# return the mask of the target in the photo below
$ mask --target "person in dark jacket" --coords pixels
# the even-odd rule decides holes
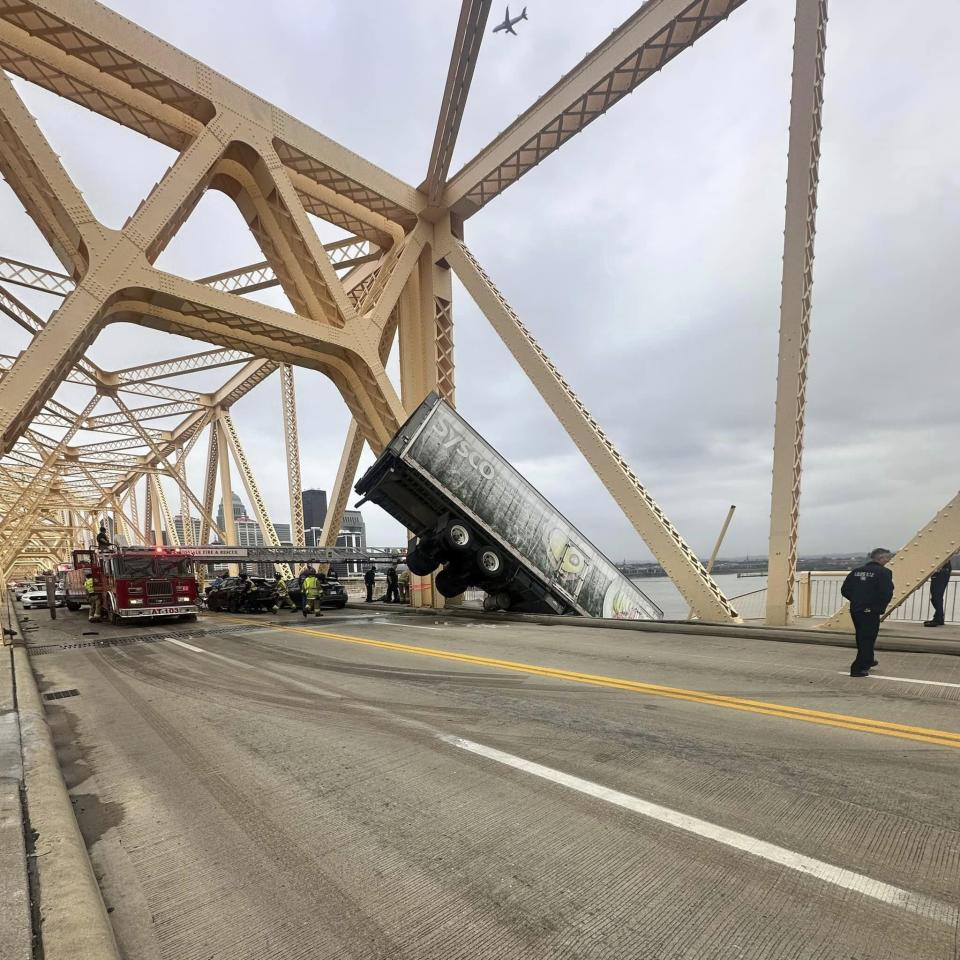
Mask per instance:
[[[364,574],[364,578],[366,589],[366,603],[373,602],[373,593],[376,576],[376,569],[374,565],[370,564]]]
[[[841,589],[841,595],[849,601],[851,618],[856,632],[857,655],[850,668],[850,677],[865,677],[869,675],[869,669],[878,664],[874,657],[874,647],[882,617],[893,595],[894,588],[892,574],[886,567],[892,557],[892,552],[884,547],[872,550],[866,564],[851,571],[845,579]]]
[[[934,609],[934,617],[930,620],[924,622],[924,627],[936,627],[943,626],[945,622],[944,605],[944,596],[951,577],[952,569],[952,558],[948,558],[944,564],[934,572],[930,579],[930,601]]]
[[[386,571],[387,590],[386,599],[386,603],[400,603],[399,584],[399,572],[396,560]]]

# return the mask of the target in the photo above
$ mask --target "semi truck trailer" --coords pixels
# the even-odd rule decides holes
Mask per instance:
[[[662,611],[447,404],[432,392],[409,418],[355,487],[363,502],[376,503],[415,535],[406,560],[411,573],[422,577],[440,569],[435,578],[436,589],[445,597],[456,597],[471,586],[485,591],[484,609],[624,619],[662,620]]]

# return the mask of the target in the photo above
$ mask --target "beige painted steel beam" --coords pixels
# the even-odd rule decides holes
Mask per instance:
[[[451,179],[444,194],[444,205],[463,219],[470,216],[561,146],[742,5],[745,0],[656,0],[646,3],[549,90]]]
[[[222,428],[221,439],[225,436],[238,469],[248,497],[252,505],[266,545],[271,546],[281,546],[275,527],[270,517],[232,419],[228,411],[222,411],[219,420]],[[290,579],[293,575],[288,562],[275,564],[275,569],[285,579]]]
[[[795,577],[811,311],[815,230],[823,89],[827,0],[797,0],[796,10],[782,282],[768,570],[766,620],[769,625],[785,625],[789,620]]]
[[[420,189],[426,194],[430,207],[439,207],[482,41],[492,0],[462,0],[461,11],[456,32],[432,150],[426,178]]]
[[[216,447],[219,463],[220,490],[224,516],[224,531],[221,535],[223,544],[238,545],[238,540],[233,505],[233,493],[230,466],[229,441],[223,421],[218,417],[214,422],[217,436]],[[239,565],[235,563],[228,563],[228,570],[231,576],[236,576],[239,571]]]
[[[351,421],[339,462],[336,477],[331,491],[329,503],[320,538],[320,546],[331,547],[335,545],[339,534],[364,444],[364,439],[355,421]]]
[[[305,530],[302,491],[301,469],[294,372],[290,365],[284,363],[280,368],[281,398],[288,485],[288,492],[290,503],[291,539],[293,545],[300,547],[305,546]]]
[[[737,613],[706,571],[703,565],[670,522],[570,387],[464,245],[455,240],[446,258],[474,300],[608,490],[687,601],[697,617],[703,620],[727,622],[740,620]]]

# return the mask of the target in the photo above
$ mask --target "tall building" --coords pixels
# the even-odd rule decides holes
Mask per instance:
[[[315,528],[322,528],[326,517],[328,507],[326,491],[321,489],[302,490],[302,498],[305,529]]]
[[[233,515],[235,519],[247,518],[247,512],[245,506],[238,495],[235,492],[232,496],[233,510]],[[217,518],[217,525],[223,528],[225,519],[224,506],[222,499],[218,507]]]
[[[345,510],[343,520],[335,545],[345,549],[366,550],[366,540],[365,523],[361,512],[357,510]],[[338,575],[360,573],[363,567],[360,560],[334,564],[334,568]],[[309,527],[305,531],[305,543],[307,547],[319,545],[322,531],[322,525]]]
[[[181,544],[185,544],[186,542],[184,519],[181,514],[176,514],[173,519],[175,529]],[[200,544],[201,519],[191,516],[190,518],[193,535],[193,544]]]
[[[274,523],[274,527],[281,545],[292,545],[291,532],[291,527],[289,523]]]

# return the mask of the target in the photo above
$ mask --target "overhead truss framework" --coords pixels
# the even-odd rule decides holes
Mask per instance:
[[[487,21],[490,0],[463,0],[424,182],[413,187],[92,0],[0,0],[0,171],[52,249],[63,269],[47,270],[0,249],[0,316],[29,340],[23,350],[0,356],[0,564],[6,573],[57,561],[108,517],[117,537],[203,543],[237,536],[230,499],[232,459],[268,544],[279,542],[231,411],[236,401],[280,370],[281,404],[294,543],[303,543],[294,366],[318,370],[336,385],[352,417],[322,539],[334,542],[364,443],[377,453],[430,389],[454,400],[453,270],[700,619],[731,621],[738,616],[696,556],[464,243],[464,222],[730,16],[746,0],[649,0],[458,172],[448,173]],[[771,585],[771,619],[786,618],[794,565],[811,286],[826,0],[795,0],[797,8],[771,547],[777,582]],[[8,74],[40,86],[177,151],[177,159],[118,231],[99,223],[22,101]],[[156,269],[156,260],[208,190],[219,190],[235,203],[263,255],[257,263],[193,281]],[[117,370],[103,370],[87,358],[87,350],[110,323],[138,324],[199,341],[196,352]],[[293,310],[270,308],[248,295],[271,286],[281,288]],[[57,306],[42,318],[22,299],[24,287],[46,294]],[[349,232],[337,243],[320,243],[311,215]],[[199,493],[190,486],[190,455],[198,444],[206,458]],[[64,382],[86,390],[79,412],[54,396]],[[384,367],[395,337],[400,345],[400,384],[392,383]],[[214,513],[217,485],[228,508],[220,523]],[[930,566],[925,556],[912,563],[918,572]]]

